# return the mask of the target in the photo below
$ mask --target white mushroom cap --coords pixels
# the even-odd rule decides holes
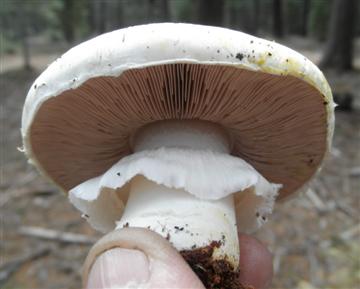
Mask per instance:
[[[303,56],[281,45],[227,29],[187,24],[173,24],[167,23],[137,26],[108,33],[76,46],[48,67],[35,82],[27,96],[23,113],[22,130],[25,151],[31,161],[47,176],[65,191],[102,174],[122,158],[131,153],[130,138],[139,128],[154,121],[166,119],[198,119],[220,124],[231,134],[233,142],[232,154],[243,158],[272,183],[284,184],[279,197],[284,197],[296,191],[314,175],[330,146],[334,119],[332,96],[327,82],[318,68]]]

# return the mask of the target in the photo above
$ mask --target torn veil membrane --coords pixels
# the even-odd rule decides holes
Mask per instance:
[[[207,150],[202,151],[198,150],[175,148],[160,148],[158,149],[141,151],[122,159],[101,176],[86,181],[70,190],[69,197],[72,203],[87,216],[88,221],[94,228],[103,232],[107,232],[116,228],[116,222],[120,220],[129,192],[131,181],[138,176],[143,176],[150,181],[169,188],[182,189],[199,199],[214,200],[223,198],[235,192],[235,197],[237,216],[237,227],[243,232],[251,232],[260,227],[266,221],[267,215],[271,214],[277,193],[281,185],[270,183],[263,177],[250,165],[243,160],[226,154]]]

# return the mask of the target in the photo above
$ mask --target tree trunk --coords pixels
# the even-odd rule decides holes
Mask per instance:
[[[274,36],[278,37],[276,38],[281,38],[284,36],[283,29],[282,4],[282,0],[273,0],[273,30]]]
[[[106,32],[107,26],[107,2],[105,1],[99,1],[99,10],[98,17],[97,30],[98,34],[102,34],[102,33]]]
[[[229,21],[230,25],[229,26],[233,29],[239,29],[239,16],[238,9],[233,5],[231,5],[229,9]]]
[[[256,35],[258,31],[259,24],[260,6],[259,0],[253,0],[253,18],[252,33]]]
[[[19,34],[21,41],[22,50],[23,58],[23,68],[28,71],[32,69],[31,65],[30,56],[30,51],[28,35],[28,25],[29,21],[28,10],[27,12],[24,4],[24,6],[20,5],[17,11],[17,15],[19,26]]]
[[[163,22],[170,21],[170,13],[168,4],[168,0],[147,0],[146,5],[145,12],[146,10],[146,16],[147,22]]]
[[[124,26],[123,17],[124,19],[124,12],[123,10],[124,6],[124,2],[122,1],[108,1],[106,9],[106,13],[105,30],[107,31],[111,31],[116,30]]]
[[[30,50],[29,46],[28,37],[27,27],[24,27],[22,30],[24,31],[22,39],[22,47],[24,63],[23,65],[24,69],[28,71],[32,70],[30,58]]]
[[[198,4],[197,11],[199,23],[206,25],[221,26],[223,26],[224,3],[224,1],[222,0],[198,0]]]
[[[168,0],[160,0],[160,19],[161,19],[166,22],[167,21],[171,21],[170,13],[169,9]]]
[[[303,5],[302,18],[302,22],[300,34],[303,36],[307,36],[308,30],[308,17],[310,9],[310,0],[303,0]]]
[[[148,23],[153,22],[153,16],[154,4],[154,0],[147,0],[145,3],[145,7],[142,8],[146,11],[146,20]]]
[[[117,22],[116,20],[118,28],[120,28],[124,26],[124,18],[123,20],[124,16],[123,1],[119,1],[118,3],[117,1],[117,18],[116,16]]]
[[[326,68],[335,68],[341,70],[352,70],[353,46],[354,31],[356,14],[356,0],[333,0],[333,3],[329,28],[327,45],[326,46],[324,56],[320,64],[321,67]]]
[[[88,24],[90,32],[90,36],[91,35],[95,34],[96,30],[96,8],[95,1],[93,0],[88,0],[87,3],[88,14],[87,19]]]
[[[68,43],[72,43],[74,41],[75,35],[74,28],[75,30],[74,19],[74,1],[72,0],[63,0],[63,9],[61,13],[61,19],[63,34],[65,39]]]

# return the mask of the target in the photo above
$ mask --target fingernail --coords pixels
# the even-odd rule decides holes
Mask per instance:
[[[90,271],[86,288],[89,289],[105,289],[127,287],[139,287],[136,285],[142,284],[148,281],[150,276],[148,258],[144,253],[138,250],[125,249],[121,248],[115,248],[104,252],[96,259]]]

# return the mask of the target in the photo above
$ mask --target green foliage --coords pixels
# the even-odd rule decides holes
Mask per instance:
[[[172,5],[173,5],[173,9],[175,12],[175,20],[179,22],[185,22],[190,23],[195,21],[196,16],[195,14],[196,10],[194,6],[196,6],[196,1],[190,0],[173,0]]]
[[[26,36],[37,35],[56,27],[57,18],[53,14],[53,9],[60,0],[46,1],[42,1],[6,0],[2,0],[0,12],[0,26],[1,40],[0,53],[10,53],[16,51],[22,38]]]
[[[57,26],[52,30],[58,31],[62,31],[62,37],[66,39],[66,29],[72,30],[74,39],[82,38],[88,34],[89,34],[89,28],[87,24],[88,10],[88,0],[56,0],[51,10],[53,17],[57,19]],[[66,3],[70,3],[71,5],[69,8]]]
[[[310,14],[309,18],[310,18],[309,22],[310,34],[320,41],[324,41],[326,39],[328,31],[328,27],[331,11],[331,7],[332,1],[326,0],[312,0],[311,3]]]
[[[247,6],[246,5],[250,3],[249,1],[245,1],[231,0],[227,0],[228,4],[230,8],[230,9],[234,9],[238,10],[243,9]]]
[[[17,51],[23,37],[43,35],[51,41],[64,41],[64,25],[71,21],[71,26],[74,31],[74,38],[83,38],[89,34],[89,30],[87,22],[88,10],[87,8],[88,0],[80,0],[72,1],[73,7],[72,11],[67,11],[64,5],[65,0],[53,0],[49,1],[45,0],[1,0],[0,17],[0,30],[1,38],[0,53],[11,53]]]
[[[254,19],[254,1],[242,0],[228,0],[228,9],[231,11],[230,16],[230,25],[232,28],[239,29],[245,32],[252,33],[253,28],[254,24],[253,25]]]
[[[8,0],[4,0],[1,4],[0,15],[0,34],[1,38],[0,47],[0,53],[14,53],[16,49],[16,42],[15,40],[17,35],[16,34],[14,29],[11,29],[12,23],[12,18],[13,20],[16,16],[16,12],[15,7],[16,6],[12,5],[12,2]]]
[[[11,38],[5,37],[4,33],[1,32],[0,35],[0,54],[6,53],[11,54],[12,54],[16,53],[17,49],[17,44],[15,40],[14,42]]]
[[[303,5],[302,1],[296,0],[289,0],[285,3],[287,4],[286,9],[285,18],[286,16],[286,32],[289,34],[299,34],[302,28],[303,23],[302,22]]]
[[[159,0],[45,0],[1,0],[0,13],[0,27],[1,39],[0,52],[15,52],[20,43],[25,31],[28,36],[42,36],[50,42],[62,41],[77,41],[102,32],[128,26],[152,22],[164,21],[164,17]],[[252,33],[272,33],[273,11],[273,0],[218,0],[226,2],[225,24],[229,27]],[[310,0],[310,6],[307,27],[311,36],[321,40],[326,40],[331,9],[332,0]],[[304,25],[303,21],[304,1],[300,0],[283,0],[283,15],[286,34],[302,33]],[[198,16],[198,0],[168,0],[167,4],[171,15],[171,21],[180,22],[197,22]],[[360,32],[360,21],[357,21],[357,31]],[[360,4],[357,8],[360,12]],[[99,26],[104,27],[99,30]]]
[[[43,16],[45,18],[46,22],[47,23],[46,28],[43,32],[50,40],[54,41],[58,41],[63,39],[63,37],[60,28],[61,25],[58,16],[58,11],[62,8],[63,4],[61,0],[51,0],[53,1],[49,1],[47,9],[44,11]]]

